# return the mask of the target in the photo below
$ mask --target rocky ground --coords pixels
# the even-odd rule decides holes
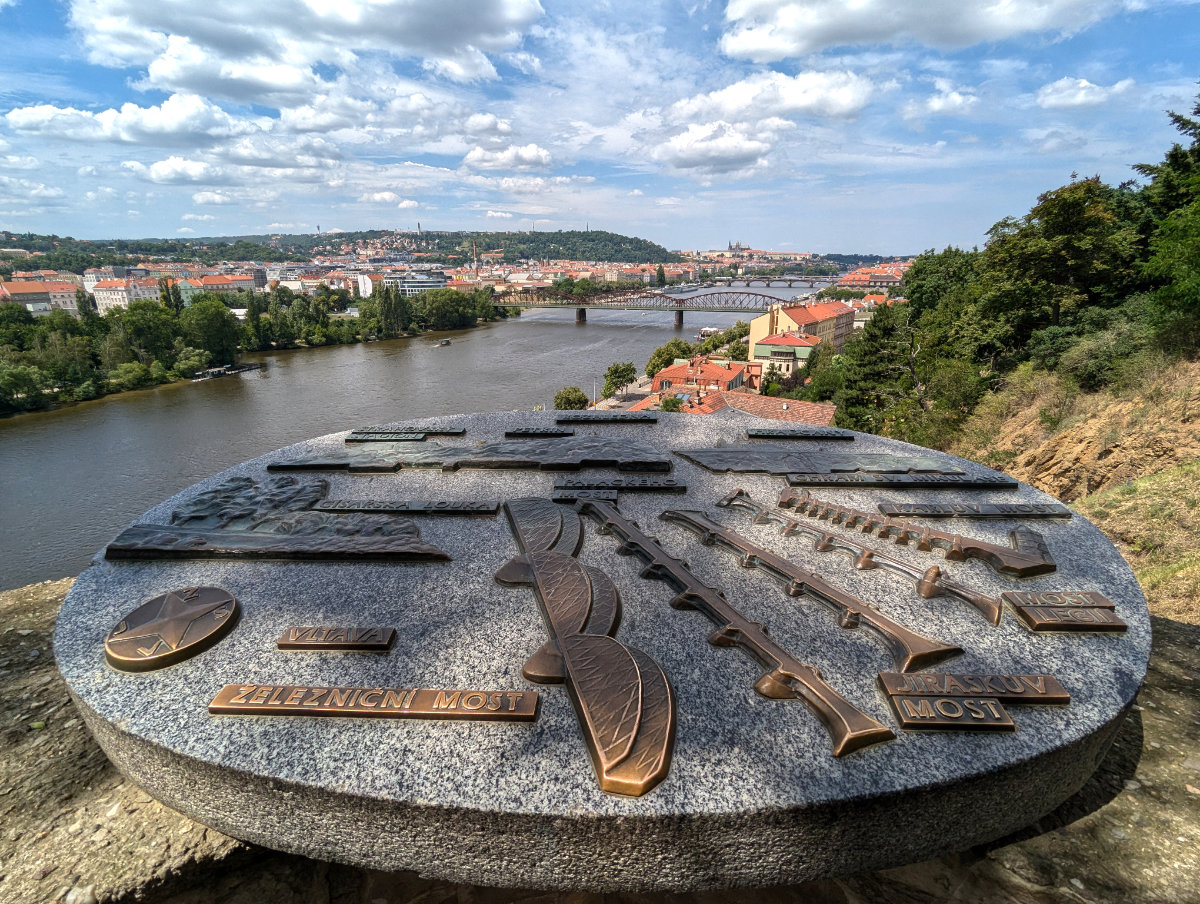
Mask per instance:
[[[897,869],[839,880],[763,891],[681,896],[564,895],[459,886],[424,880],[412,874],[381,874],[282,854],[234,841],[160,805],[117,773],[85,731],[52,661],[51,636],[56,612],[72,581],[67,579],[0,593],[0,720],[5,738],[0,772],[0,902],[160,902],[164,904],[408,904],[542,902],[641,904],[727,900],[829,904],[928,904],[954,902],[1187,904],[1200,898],[1200,625],[1156,617],[1153,658],[1138,708],[1128,717],[1100,771],[1078,795],[1022,835],[970,852]]]
[[[1067,503],[1200,458],[1200,362],[1185,361],[1152,375],[1135,392],[1122,397],[1107,392],[1079,395],[1054,374],[1017,372],[1008,388],[983,403],[967,424],[962,437],[949,451],[997,467]]]

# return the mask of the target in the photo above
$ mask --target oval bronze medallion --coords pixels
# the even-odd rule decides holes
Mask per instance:
[[[174,664],[195,655],[220,640],[236,623],[239,612],[238,602],[228,591],[215,587],[191,587],[172,591],[154,598],[129,613],[106,638],[105,653],[107,661],[116,668],[127,671],[146,671]]]

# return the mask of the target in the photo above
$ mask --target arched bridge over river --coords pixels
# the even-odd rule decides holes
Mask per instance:
[[[575,296],[548,289],[530,289],[497,297],[493,303],[498,306],[538,308],[575,308],[577,324],[585,322],[587,309],[674,311],[676,327],[682,327],[684,312],[706,312],[763,314],[773,305],[786,302],[779,297],[756,292],[733,289],[721,289],[685,296],[646,289],[620,290],[584,296]]]

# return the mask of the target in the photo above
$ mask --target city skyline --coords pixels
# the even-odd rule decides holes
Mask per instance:
[[[1020,0],[969,9],[953,3],[731,0],[727,3],[609,4],[585,11],[548,0],[397,2],[289,0],[257,6],[216,0],[201,8],[175,0],[73,0],[60,4],[0,0],[0,27],[8,37],[0,78],[0,228],[93,238],[172,237],[378,229],[548,230],[597,228],[646,238],[672,248],[722,248],[729,239],[776,250],[909,254],[932,247],[981,245],[994,221],[1026,212],[1041,192],[1093,173],[1114,184],[1134,176],[1130,164],[1157,161],[1177,138],[1165,111],[1189,111],[1196,102],[1200,9],[1193,0]]]

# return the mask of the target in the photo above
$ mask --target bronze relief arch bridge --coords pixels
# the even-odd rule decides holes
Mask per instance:
[[[766,313],[770,307],[788,301],[777,296],[734,289],[712,291],[684,297],[652,290],[620,290],[584,296],[575,296],[548,289],[527,289],[498,296],[492,301],[495,306],[529,308],[575,308],[577,323],[585,323],[588,310],[623,310],[672,311],[675,315],[675,328],[682,328],[684,312],[745,313],[755,315]]]

